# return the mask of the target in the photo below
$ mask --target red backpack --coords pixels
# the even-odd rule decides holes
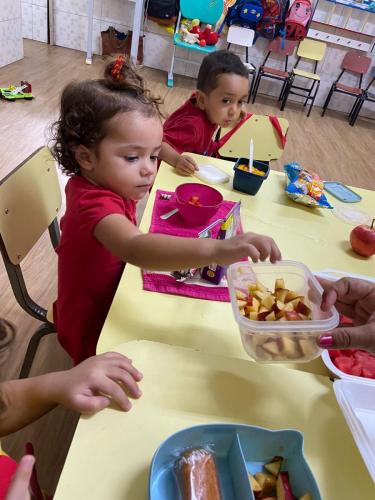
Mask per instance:
[[[262,0],[263,14],[262,20],[259,23],[256,28],[256,30],[260,36],[273,40],[278,34],[283,26],[285,18],[289,8],[289,0]]]
[[[312,15],[312,6],[310,0],[295,0],[291,6],[286,16],[285,23],[286,39],[290,40],[301,41],[306,37],[309,23]]]

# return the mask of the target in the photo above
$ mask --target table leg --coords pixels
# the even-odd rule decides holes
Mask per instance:
[[[88,0],[88,15],[87,36],[87,49],[86,64],[92,64],[92,42],[93,30],[94,0]]]
[[[138,47],[143,15],[144,0],[136,0],[135,4],[133,20],[133,29],[131,47],[130,57],[133,64],[137,64]]]

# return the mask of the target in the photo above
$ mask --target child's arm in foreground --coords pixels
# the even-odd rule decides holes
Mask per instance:
[[[32,378],[8,381],[0,384],[0,436],[9,434],[31,423],[60,404],[66,407],[81,413],[94,413],[106,407],[114,400],[121,409],[127,411],[132,407],[127,395],[136,398],[140,397],[141,393],[137,384],[143,376],[132,364],[131,360],[118,353],[110,352],[90,358],[70,370],[51,373]]]
[[[195,171],[199,170],[197,165],[194,159],[187,155],[182,155],[177,152],[174,148],[167,143],[163,141],[159,155],[159,159],[164,161],[174,167],[179,174],[187,176],[193,175]]]
[[[112,214],[102,219],[96,226],[94,230],[94,237],[109,251],[123,260],[139,267],[151,270],[168,271],[204,266],[213,263],[225,265],[250,257],[253,261],[264,260],[268,258],[273,262],[281,259],[281,253],[272,238],[254,233],[247,233],[224,240],[219,240],[207,238],[185,238],[152,233],[143,234],[125,217],[119,214]]]

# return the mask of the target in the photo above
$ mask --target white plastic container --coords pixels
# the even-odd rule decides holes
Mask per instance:
[[[196,171],[194,175],[202,181],[211,184],[224,184],[230,180],[230,176],[219,168],[213,165],[207,164],[201,164],[198,171]]]
[[[364,383],[369,385],[373,385],[375,391],[375,379],[365,378],[367,377],[354,376],[346,373],[340,370],[332,361],[328,350],[324,350],[321,356],[323,361],[326,366],[330,371],[336,378],[345,379],[358,383]],[[375,406],[375,398],[374,400],[374,408]]]
[[[373,480],[375,483],[375,383],[371,379],[361,378],[360,383],[349,379],[360,378],[360,377],[347,376],[341,380],[335,381],[333,385],[334,390],[337,400],[359,450]]]
[[[329,312],[321,311],[320,306],[323,289],[314,276],[304,264],[292,261],[282,261],[276,264],[241,262],[231,265],[228,269],[227,275],[231,301],[235,318],[239,326],[243,346],[250,357],[259,362],[307,362],[319,356],[322,352],[317,343],[317,338],[322,334],[334,329],[339,323],[339,314],[333,306]],[[245,290],[248,285],[259,281],[270,290],[274,289],[275,279],[283,278],[287,288],[302,296],[306,297],[312,310],[312,320],[300,321],[255,321],[242,316],[239,310],[236,298],[236,290]]]

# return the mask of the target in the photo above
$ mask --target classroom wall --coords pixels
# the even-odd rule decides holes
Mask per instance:
[[[42,42],[47,42],[48,38],[47,9],[47,4],[48,0],[22,0],[21,4],[22,14],[22,34],[23,38],[31,39]]]
[[[7,0],[0,0],[0,67],[4,66],[23,58],[23,48],[21,26],[21,4],[20,0],[11,1]]]
[[[61,46],[79,50],[86,51],[87,25],[87,0],[54,0],[55,43]],[[101,39],[100,32],[106,30],[111,25],[124,32],[131,28],[134,10],[134,0],[95,0],[94,5],[93,40],[93,50],[94,54],[100,54],[101,48],[100,43]],[[167,71],[172,53],[172,36],[165,29],[150,21],[146,21],[145,28],[144,51],[144,65],[154,68]],[[323,105],[326,96],[332,83],[338,75],[340,63],[347,49],[341,46],[329,44],[324,61],[320,66],[318,71],[322,79],[316,105]],[[348,8],[336,5],[330,21],[335,24],[355,30],[361,28],[366,13],[352,10],[352,15],[348,21]],[[259,38],[256,43],[250,50],[250,59],[257,67],[261,64],[267,49],[267,41]],[[198,69],[197,65],[176,61],[174,73],[195,77]],[[330,106],[338,110],[347,111],[353,101],[348,97],[336,94],[333,98]],[[330,16],[333,5],[325,0],[320,0],[316,11],[315,18],[323,20]],[[259,92],[274,95],[278,94],[280,87],[280,83],[264,79]],[[370,14],[364,30],[375,37],[375,14]],[[363,114],[374,116],[374,104],[368,103],[363,109]],[[188,59],[199,62],[202,58],[196,51],[189,51]],[[356,85],[355,77],[348,75],[345,83]],[[242,56],[244,52],[241,48],[232,46],[234,50]],[[186,51],[177,48],[176,55],[186,55]],[[29,0],[29,2],[40,3],[47,0]],[[375,66],[375,49],[371,55]],[[271,65],[278,65],[278,61],[270,61]],[[226,48],[226,43],[222,40],[221,47]],[[295,59],[291,58],[291,67]],[[301,99],[291,95],[292,99]]]

